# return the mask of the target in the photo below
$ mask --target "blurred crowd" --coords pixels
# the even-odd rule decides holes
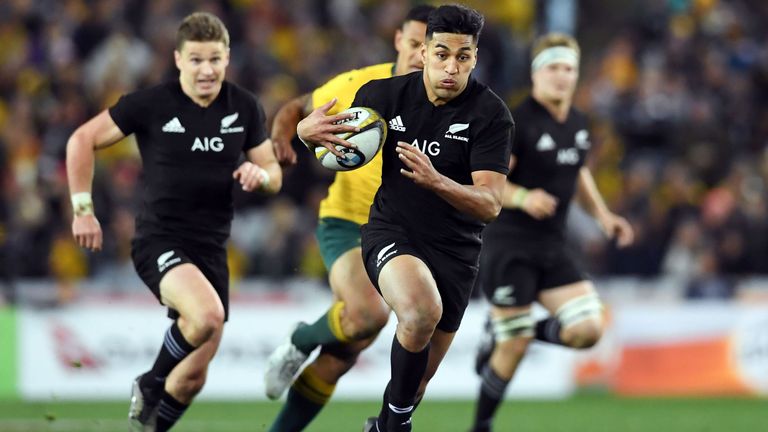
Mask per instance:
[[[573,32],[582,43],[581,82],[576,105],[593,117],[591,168],[610,206],[631,220],[639,241],[629,249],[617,250],[580,211],[570,217],[574,247],[581,249],[587,268],[595,275],[671,276],[679,279],[691,297],[731,297],[736,277],[768,273],[768,45],[759,43],[767,39],[768,3],[757,0],[661,0],[614,2],[606,0],[495,0],[466,2],[484,13],[489,21],[480,43],[480,64],[475,74],[513,105],[525,97],[529,84],[529,44],[538,34],[550,30]],[[115,102],[121,94],[176,76],[172,53],[179,19],[195,9],[220,15],[230,30],[232,43],[228,78],[257,93],[270,119],[282,103],[311,89],[341,71],[394,59],[391,35],[413,2],[402,0],[188,0],[9,0],[0,3],[0,286],[9,287],[15,279],[56,278],[64,298],[81,279],[104,280],[112,286],[136,284],[129,253],[140,163],[132,137],[99,153],[93,191],[96,211],[105,233],[105,251],[90,255],[74,245],[70,233],[70,211],[64,161],[67,137],[85,120]],[[230,260],[233,276],[296,277],[325,278],[314,235],[317,207],[333,177],[304,150],[297,167],[287,170],[284,192],[275,199],[237,193],[237,215],[233,225]]]

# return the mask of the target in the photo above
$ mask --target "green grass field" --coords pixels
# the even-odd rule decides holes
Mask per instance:
[[[591,395],[560,401],[512,401],[504,405],[495,425],[497,432],[723,432],[756,432],[768,430],[768,399],[630,399]],[[18,401],[0,401],[0,432],[106,432],[126,430],[126,403],[100,402],[77,403],[65,402],[25,403]],[[174,430],[180,432],[263,432],[280,407],[279,403],[255,402],[241,402],[223,403],[201,402],[194,405]],[[471,402],[425,401],[414,416],[414,430],[421,432],[463,432],[467,430],[474,409]],[[365,418],[378,412],[378,402],[335,402],[330,404],[307,430],[311,432],[329,432],[360,431]]]

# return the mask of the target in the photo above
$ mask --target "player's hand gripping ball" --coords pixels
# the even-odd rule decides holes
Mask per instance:
[[[376,111],[370,108],[362,107],[352,107],[338,114],[353,113],[354,117],[344,120],[343,123],[359,127],[361,131],[337,134],[337,136],[357,146],[357,148],[348,148],[341,145],[335,146],[338,151],[344,154],[344,158],[338,157],[324,147],[315,147],[315,156],[325,168],[336,171],[347,171],[359,168],[370,162],[380,150],[386,139],[387,129],[386,123]]]

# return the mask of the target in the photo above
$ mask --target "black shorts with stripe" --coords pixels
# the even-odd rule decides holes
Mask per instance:
[[[376,289],[380,291],[378,280],[381,269],[394,257],[402,255],[415,256],[426,264],[436,282],[443,306],[443,314],[436,327],[446,332],[454,332],[458,330],[474,286],[478,271],[479,246],[460,248],[463,250],[453,250],[451,254],[429,246],[410,233],[405,232],[401,227],[377,221],[363,225],[361,229],[363,258],[368,275]],[[468,257],[470,261],[458,259],[457,256]]]
[[[157,237],[135,238],[132,242],[132,248],[131,253],[134,266],[139,276],[162,305],[160,290],[160,282],[170,269],[185,263],[191,263],[199,269],[215,289],[223,305],[225,312],[225,320],[228,320],[229,304],[229,275],[226,249],[222,246],[206,244],[194,244],[188,241]],[[168,315],[170,319],[177,319],[179,315],[177,311],[169,308]]]

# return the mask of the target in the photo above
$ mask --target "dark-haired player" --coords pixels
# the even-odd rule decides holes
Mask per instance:
[[[208,366],[219,345],[228,312],[228,272],[225,247],[233,214],[232,189],[236,181],[246,191],[278,192],[281,185],[281,171],[266,133],[264,110],[252,94],[224,80],[229,58],[229,36],[223,22],[209,13],[194,13],[184,18],[177,33],[175,61],[180,72],[178,80],[126,95],[115,104],[77,129],[67,144],[67,169],[74,210],[73,233],[79,245],[96,251],[101,248],[102,234],[90,196],[95,150],[109,146],[129,134],[135,134],[143,163],[141,201],[132,248],[132,257],[138,274],[162,304],[168,307],[173,323],[166,333],[163,344],[152,368],[134,380],[129,419],[131,431],[167,431],[175,424],[204,384]],[[242,162],[243,153],[249,161]]]
[[[490,432],[493,417],[508,385],[532,338],[575,348],[592,347],[599,339],[603,330],[602,305],[593,286],[566,250],[564,236],[566,214],[574,193],[580,203],[597,221],[608,236],[617,239],[619,246],[629,245],[633,239],[632,229],[625,219],[610,212],[597,189],[589,169],[583,165],[590,143],[585,115],[570,106],[577,82],[580,51],[577,43],[572,37],[560,34],[548,34],[538,39],[532,51],[532,95],[513,111],[518,126],[514,140],[511,170],[504,188],[503,209],[497,220],[486,227],[481,262],[482,287],[491,303],[491,342],[481,348],[477,368],[482,380],[473,432]],[[531,316],[531,303],[538,300],[551,314],[550,318],[535,323]]]
[[[480,233],[485,223],[495,218],[501,208],[501,195],[508,168],[513,122],[507,107],[488,87],[473,80],[470,75],[477,62],[477,41],[485,19],[479,13],[462,5],[440,6],[429,15],[425,47],[421,49],[425,68],[422,73],[369,82],[358,91],[353,106],[371,107],[389,121],[397,119],[398,128],[390,128],[383,150],[382,183],[372,205],[369,221],[362,229],[362,249],[368,275],[399,320],[391,354],[391,379],[386,389],[380,414],[366,423],[366,430],[391,431],[410,431],[412,413],[429,379],[434,375],[458,328],[477,274],[481,242]],[[323,114],[316,111],[298,125],[299,137],[309,144],[331,147],[337,142],[331,132],[347,130],[343,125],[332,131],[315,127],[314,117]]]
[[[329,273],[329,282],[335,298],[329,310],[310,325],[301,324],[293,331],[288,340],[270,355],[265,373],[265,387],[268,398],[277,399],[291,385],[286,402],[269,430],[277,432],[302,431],[316,416],[329,400],[339,379],[353,366],[360,352],[370,344],[387,321],[390,310],[371,283],[365,271],[360,246],[360,226],[367,222],[371,203],[381,181],[382,158],[377,155],[370,163],[357,170],[337,173],[325,199],[320,204],[317,238],[322,256]],[[321,123],[330,124],[331,116],[349,107],[358,89],[368,81],[402,75],[422,69],[421,47],[424,43],[427,17],[434,7],[420,4],[410,10],[394,37],[394,44],[398,54],[396,61],[367,67],[342,73],[312,92],[292,100],[279,110],[273,123],[272,138],[278,158],[282,163],[293,164],[297,155],[290,146],[298,121],[316,108],[336,98],[337,103],[315,118]],[[321,346],[320,355],[295,378],[297,373],[309,355],[317,346]]]

